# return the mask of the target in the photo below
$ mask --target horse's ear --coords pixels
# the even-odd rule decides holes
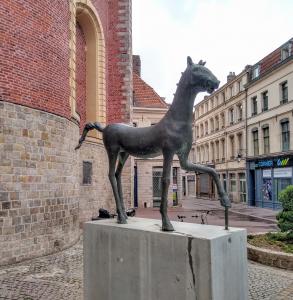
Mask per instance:
[[[194,63],[193,62],[190,56],[188,56],[187,59],[187,65],[190,66]]]
[[[203,66],[207,63],[201,60],[198,62],[198,65],[201,65]]]

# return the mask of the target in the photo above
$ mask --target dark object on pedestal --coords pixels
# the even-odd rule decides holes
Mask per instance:
[[[92,221],[103,219],[113,218],[118,215],[114,214],[111,214],[108,210],[101,208],[99,210],[99,215],[96,217],[92,217]],[[127,216],[134,217],[136,213],[136,212],[134,208],[129,208],[131,209],[127,209],[126,212]]]
[[[205,62],[201,61],[197,64],[193,64],[191,57],[187,57],[187,69],[183,72],[176,91],[173,102],[168,111],[161,121],[153,126],[143,128],[139,128],[123,124],[111,124],[105,127],[97,122],[86,124],[76,150],[80,147],[85,139],[88,131],[95,129],[103,133],[103,141],[108,154],[109,164],[109,178],[112,188],[116,204],[118,223],[124,224],[127,223],[127,217],[124,205],[122,192],[121,175],[123,167],[129,155],[131,155],[142,158],[150,158],[163,155],[163,165],[162,190],[160,211],[162,218],[162,231],[173,231],[174,229],[167,214],[167,201],[171,167],[174,156],[176,153],[179,159],[181,168],[188,171],[207,173],[212,177],[216,184],[221,204],[225,209],[225,228],[228,229],[228,209],[231,205],[227,194],[223,188],[218,175],[215,169],[201,165],[192,163],[188,161],[188,156],[192,146],[192,134],[193,112],[194,101],[196,96],[199,92],[206,92],[211,93],[218,87],[220,83],[210,70],[205,67]]]

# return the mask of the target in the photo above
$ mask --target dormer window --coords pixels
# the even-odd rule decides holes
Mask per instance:
[[[291,54],[291,45],[289,42],[288,44],[284,46],[281,50],[281,59],[282,61],[288,58]]]
[[[252,71],[252,79],[258,78],[260,74],[260,66],[258,65],[254,67]]]

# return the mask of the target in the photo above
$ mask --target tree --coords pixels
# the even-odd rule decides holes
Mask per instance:
[[[279,200],[282,204],[283,210],[277,214],[276,218],[277,218],[278,222],[278,226],[281,230],[281,231],[285,233],[286,239],[293,239],[293,185],[289,185],[281,192],[279,196]]]

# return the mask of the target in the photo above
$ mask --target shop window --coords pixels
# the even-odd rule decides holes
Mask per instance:
[[[280,86],[280,92],[281,96],[280,103],[283,104],[288,102],[288,84],[286,80],[285,82],[281,83]]]
[[[236,183],[237,185],[236,180],[236,174],[234,173],[232,173],[228,176],[230,176],[230,192],[236,192]]]
[[[266,91],[262,93],[262,111],[267,111],[268,109],[268,91]]]
[[[270,152],[270,148],[269,133],[269,127],[267,126],[265,127],[263,127],[263,140],[264,150],[264,154],[268,154]]]
[[[289,122],[287,119],[283,121],[281,121],[281,131],[282,147],[282,151],[288,151],[290,148],[290,135],[289,126]]]
[[[253,155],[255,155],[255,156],[259,154],[259,145],[258,134],[258,130],[254,130],[252,133],[253,145]]]
[[[272,179],[270,178],[265,178],[264,176],[263,181],[262,191],[263,201],[267,202],[271,202],[272,200]]]
[[[276,201],[279,201],[279,196],[282,190],[283,190],[289,185],[291,185],[291,178],[275,178],[274,181],[274,189],[275,197]]]

